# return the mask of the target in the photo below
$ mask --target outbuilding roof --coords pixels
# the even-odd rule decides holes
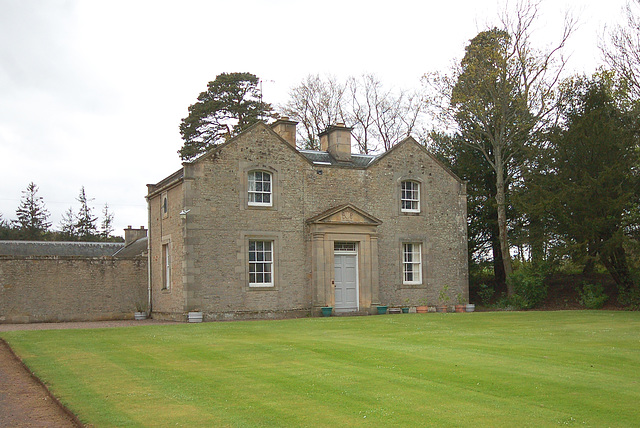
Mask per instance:
[[[124,243],[88,242],[71,242],[49,241],[20,241],[4,240],[0,242],[0,255],[23,256],[77,256],[92,257],[111,256],[124,247]]]

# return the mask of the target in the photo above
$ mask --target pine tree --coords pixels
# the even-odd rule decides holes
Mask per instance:
[[[184,141],[184,146],[178,151],[182,160],[192,160],[212,147],[238,134],[257,122],[273,116],[271,105],[263,102],[258,77],[250,73],[239,73],[223,73],[217,76],[215,80],[208,83],[207,90],[198,95],[198,102],[190,106],[188,116],[182,119],[180,126],[180,132]]]
[[[109,240],[114,230],[113,225],[114,218],[114,214],[109,211],[108,203],[105,203],[103,210],[103,219],[101,223],[101,227],[100,234],[101,239],[105,241]]]
[[[74,241],[78,239],[78,236],[76,228],[76,218],[72,208],[70,207],[65,213],[62,218],[60,225],[61,232],[60,232],[62,239]]]
[[[42,240],[44,235],[49,229],[51,224],[48,220],[50,214],[44,205],[43,198],[37,195],[38,188],[32,181],[28,185],[21,198],[20,204],[16,212],[17,218],[14,222],[22,239],[33,240]]]
[[[98,236],[97,225],[96,227],[97,217],[93,216],[92,209],[88,204],[89,201],[86,196],[84,186],[82,186],[80,193],[77,199],[81,205],[77,215],[75,216],[76,220],[75,227],[78,238],[87,241],[95,240]]]

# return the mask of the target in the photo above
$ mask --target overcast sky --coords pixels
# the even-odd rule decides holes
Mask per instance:
[[[13,220],[22,194],[31,180],[37,184],[56,229],[65,210],[79,208],[76,198],[83,185],[98,216],[107,202],[115,218],[116,235],[128,225],[147,226],[146,184],[158,182],[181,167],[177,151],[182,144],[177,126],[206,84],[222,72],[251,72],[263,79],[263,99],[276,105],[286,102],[288,91],[310,73],[331,74],[340,78],[374,72],[387,87],[419,88],[421,75],[430,71],[444,71],[455,60],[460,59],[469,40],[497,18],[497,11],[502,8],[496,0],[394,1],[351,0],[314,2],[286,0],[170,1],[124,1],[0,0],[0,212],[5,220]],[[597,42],[605,27],[622,21],[624,0],[544,0],[537,26],[541,44],[554,39],[561,32],[563,11],[571,10],[581,23],[568,46],[571,71],[591,73],[601,63]]]

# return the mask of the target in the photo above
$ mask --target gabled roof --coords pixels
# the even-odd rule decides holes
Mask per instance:
[[[415,144],[427,155],[457,181],[461,183],[466,183],[466,181],[461,179],[455,174],[450,170],[450,168],[443,163],[438,159],[423,145],[417,142],[413,137],[409,136],[394,146],[386,152],[378,156],[373,160],[369,166],[376,164],[391,153],[403,146],[407,144]]]
[[[415,144],[428,156],[456,180],[461,183],[465,183],[465,181],[456,176],[452,171],[432,154],[425,146],[420,144],[413,138],[409,136],[384,153],[378,155],[362,154],[351,154],[351,162],[343,162],[335,160],[327,151],[299,150],[294,147],[263,122],[257,122],[244,131],[225,142],[213,147],[198,157],[190,161],[184,162],[183,165],[190,165],[201,161],[211,156],[214,156],[229,145],[233,144],[249,132],[256,128],[261,127],[269,132],[279,139],[282,143],[311,165],[318,166],[335,166],[347,168],[362,169],[366,169],[381,161],[386,156],[403,146],[407,144]],[[184,177],[184,167],[154,185],[148,185],[149,191],[147,197],[173,185],[182,181]]]
[[[229,145],[233,144],[241,138],[247,133],[256,128],[261,127],[271,133],[285,145],[303,159],[306,162],[311,163],[313,162],[304,156],[295,148],[263,122],[256,122],[244,131],[225,142],[217,145],[211,148],[204,153],[192,160],[183,162],[183,168],[172,174],[155,184],[148,184],[147,186],[149,190],[147,198],[160,191],[182,181],[184,176],[184,166],[194,164],[203,160],[209,157],[214,156]]]
[[[277,138],[283,144],[299,156],[306,162],[310,162],[307,158],[303,156],[299,151],[288,142],[269,127],[266,123],[260,121],[255,123],[237,135],[231,138],[227,141],[213,147],[206,152],[191,161],[186,162],[183,164],[191,164],[196,163],[211,156],[215,156],[215,153],[219,152],[229,145],[233,144],[240,139],[246,134],[252,131],[256,128],[260,127],[267,131]]]
[[[148,237],[142,237],[121,248],[113,254],[113,256],[120,257],[134,257],[144,255],[147,251],[148,241]]]

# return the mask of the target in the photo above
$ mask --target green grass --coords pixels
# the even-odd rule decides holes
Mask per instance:
[[[564,425],[587,426],[637,426],[640,410],[640,312],[569,311],[549,312],[446,314],[412,314],[360,317],[192,324],[89,330],[55,330],[0,333],[32,369],[81,420],[99,426],[399,426],[481,426],[538,427]]]

